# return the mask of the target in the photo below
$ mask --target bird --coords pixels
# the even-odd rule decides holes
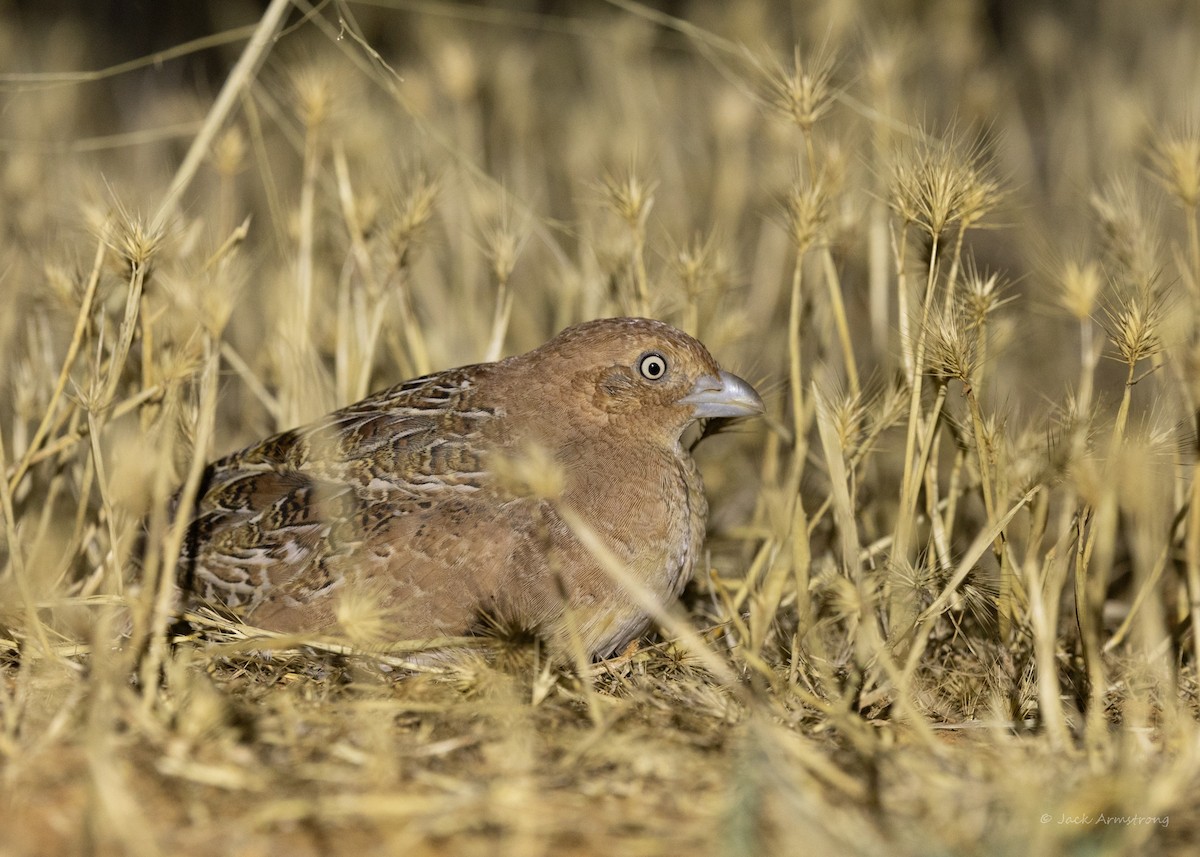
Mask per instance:
[[[592,660],[622,652],[648,629],[653,618],[581,540],[566,509],[572,511],[662,606],[673,602],[691,577],[704,542],[708,507],[700,474],[682,436],[699,420],[751,417],[763,413],[763,402],[750,383],[720,367],[701,342],[664,322],[642,318],[607,318],[573,325],[534,350],[494,362],[453,368],[400,383],[305,425],[284,431],[205,466],[175,568],[184,603],[229,611],[249,626],[282,633],[343,635],[339,609],[356,593],[368,593],[389,637],[410,642],[473,635],[488,627],[521,627],[556,645],[578,644]],[[557,475],[556,491],[521,490],[506,463],[542,461],[544,473]],[[179,493],[172,500],[173,515],[181,508]]]

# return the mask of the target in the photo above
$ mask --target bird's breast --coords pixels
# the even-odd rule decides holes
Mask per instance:
[[[579,512],[642,583],[665,602],[678,595],[687,581],[703,541],[707,508],[701,477],[693,459],[680,448],[666,453],[610,459],[602,470],[576,468],[568,477],[564,503]]]
[[[692,575],[696,558],[700,553],[704,539],[708,508],[701,476],[694,460],[680,448],[674,458],[675,477],[678,482],[677,495],[680,499],[680,506],[671,516],[667,534],[668,556],[666,565],[668,590],[671,598],[677,597]]]

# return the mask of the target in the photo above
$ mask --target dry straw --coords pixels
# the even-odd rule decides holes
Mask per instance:
[[[1200,780],[1200,466],[1196,440],[1199,251],[1197,132],[1174,93],[1197,91],[1197,11],[1154,2],[1113,9],[1105,27],[1053,10],[1021,22],[975,2],[925,10],[866,3],[696,4],[685,21],[626,0],[536,13],[417,2],[373,10],[272,1],[256,24],[97,72],[71,73],[88,42],[72,24],[22,32],[0,11],[0,251],[0,367],[0,812],[4,853],[724,854],[1188,854],[1200,832],[1193,796]],[[698,335],[722,361],[767,392],[768,417],[744,426],[706,426],[696,452],[713,507],[703,560],[681,603],[661,606],[571,507],[559,512],[608,573],[654,618],[655,632],[616,658],[591,664],[578,646],[549,651],[528,629],[495,626],[464,640],[398,641],[378,590],[353,588],[337,604],[338,635],[267,634],[216,608],[179,613],[175,571],[189,500],[170,510],[176,487],[197,485],[210,458],[408,376],[524,351],[572,320],[623,313],[654,313]],[[242,50],[210,104],[180,97],[157,71],[236,42]],[[511,489],[561,502],[561,472],[533,448],[499,465]]]

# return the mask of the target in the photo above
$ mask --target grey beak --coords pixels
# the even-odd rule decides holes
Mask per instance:
[[[764,405],[759,395],[749,383],[732,373],[720,371],[718,375],[706,375],[699,378],[689,394],[678,400],[679,404],[693,406],[693,416],[697,419],[719,417],[748,417],[763,413]]]

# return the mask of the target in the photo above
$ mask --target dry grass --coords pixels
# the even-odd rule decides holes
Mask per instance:
[[[564,5],[553,15],[416,1],[319,8],[304,22],[280,0],[255,25],[97,75],[63,74],[89,65],[86,31],[69,21],[24,30],[0,11],[0,366],[0,855],[53,854],[1187,854],[1199,837],[1200,467],[1196,453],[1200,379],[1200,14],[1186,2],[1100,3],[1085,21],[1034,11],[988,20],[983,3],[911,4],[847,0],[797,4],[696,2],[683,21],[626,1]],[[171,617],[172,548],[183,536],[164,516],[165,498],[212,457],[416,373],[523,350],[579,318],[647,312],[685,327],[768,393],[769,417],[698,447],[713,506],[709,562],[657,638],[606,664],[556,664],[532,640],[454,641],[434,660],[390,639],[369,598],[344,609],[349,640],[270,637],[216,615],[195,616],[185,637]],[[175,80],[201,54],[233,70],[220,94],[198,96]],[[145,574],[132,573],[143,520]]]

